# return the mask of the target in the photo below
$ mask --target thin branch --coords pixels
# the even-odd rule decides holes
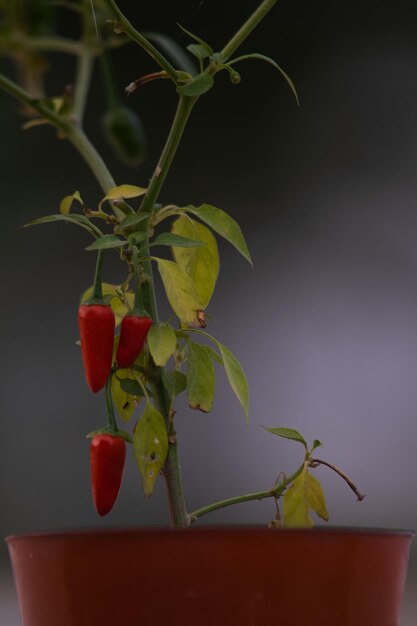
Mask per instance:
[[[339,468],[335,465],[327,461],[319,459],[310,459],[309,466],[314,468],[320,465],[324,465],[330,468],[336,473],[348,484],[351,489],[355,494],[359,502],[365,498],[365,494],[362,494],[348,476]]]
[[[276,499],[280,497],[287,487],[297,478],[304,468],[304,462],[292,475],[278,482],[274,488],[263,491],[254,492],[226,499],[201,508],[193,512],[189,516],[191,524],[192,523],[201,517],[216,510],[237,504],[250,501],[261,500],[272,497]]]
[[[178,81],[178,73],[172,65],[141,33],[136,30],[130,22],[120,10],[114,0],[104,0],[108,8],[116,19],[118,29],[127,35],[147,52],[164,71],[166,71],[176,85]]]

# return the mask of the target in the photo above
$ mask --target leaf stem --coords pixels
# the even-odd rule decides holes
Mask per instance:
[[[230,40],[222,50],[221,53],[222,61],[226,62],[245,40],[272,8],[276,4],[277,0],[264,0],[260,5]]]
[[[108,418],[109,428],[114,432],[118,432],[118,429],[113,405],[111,389],[113,373],[111,372],[107,380],[106,385],[105,391],[106,397],[106,403]]]
[[[103,258],[103,250],[99,250],[97,256],[96,266],[94,279],[92,299],[95,303],[103,302],[102,278]]]
[[[190,514],[190,522],[192,523],[201,517],[216,510],[237,504],[257,500],[261,500],[272,497],[276,499],[280,497],[285,490],[298,476],[302,471],[304,467],[304,462],[292,475],[277,483],[275,487],[271,489],[263,491],[254,492],[222,500],[201,508],[195,511]]]
[[[118,22],[117,26],[136,43],[143,48],[170,77],[176,85],[178,80],[178,74],[174,67],[169,62],[148,40],[147,38],[137,31],[121,11],[114,0],[104,0],[108,8]]]

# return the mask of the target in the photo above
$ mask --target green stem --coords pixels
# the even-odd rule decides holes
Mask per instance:
[[[112,188],[117,186],[111,174],[102,158],[94,146],[90,141],[82,129],[77,125],[73,123],[67,127],[66,134],[69,140],[79,152],[97,180],[105,194]],[[125,215],[114,206],[114,211],[119,218]]]
[[[81,50],[78,60],[76,72],[74,92],[73,113],[81,127],[88,94],[94,65],[95,53],[93,43],[96,37],[94,30],[93,21],[91,14],[91,7],[90,0],[84,0],[82,4],[82,13],[81,17],[82,23],[82,29]]]
[[[105,393],[106,397],[106,405],[107,409],[108,419],[109,428],[114,432],[118,432],[118,429],[115,415],[114,410],[112,398],[112,394],[111,390],[113,373],[110,373],[106,383]]]
[[[166,178],[179,145],[189,117],[198,97],[192,97],[180,96],[176,112],[171,129],[157,165],[153,174],[147,192],[142,201],[139,211],[145,212],[152,211]]]
[[[176,528],[182,528],[190,526],[190,519],[187,511],[182,480],[178,444],[175,431],[169,413],[169,404],[167,400],[166,393],[160,375],[155,375],[151,382],[151,386],[157,408],[165,418],[168,434],[169,445],[167,458],[164,466],[163,473],[165,481],[171,527]],[[163,371],[159,367],[157,372]]]
[[[221,55],[223,61],[226,62],[231,56],[240,46],[249,35],[272,8],[276,4],[277,0],[264,0],[260,5],[230,40],[222,50]]]
[[[276,499],[280,497],[287,487],[297,478],[304,468],[304,462],[291,476],[279,482],[273,489],[255,492],[222,500],[201,508],[191,513],[189,517],[191,523],[203,516],[216,510],[237,504],[250,501],[259,500],[257,501],[272,497]]]
[[[93,292],[91,302],[98,303],[103,303],[102,279],[103,257],[103,250],[99,250],[97,256],[94,280],[93,287]]]
[[[138,32],[120,10],[114,0],[105,0],[106,5],[116,19],[121,30],[146,51],[156,62],[170,77],[176,85],[178,80],[178,74],[174,67],[169,62],[142,34]]]
[[[134,303],[133,314],[139,316],[147,316],[143,303],[141,281],[141,276],[138,258],[138,253],[137,248],[134,244],[132,247],[132,261],[134,272],[134,288],[135,298]]]
[[[149,214],[149,218],[143,222],[142,228],[148,233],[151,214],[169,170],[183,134],[187,122],[197,98],[190,98],[181,96],[171,129],[157,166],[152,177],[146,194],[141,204],[139,211]],[[166,485],[171,525],[175,527],[185,527],[189,525],[189,518],[187,513],[181,475],[178,445],[174,432],[170,438],[168,454],[164,469],[164,476]],[[152,267],[150,259],[145,259],[143,263],[144,271],[148,278],[143,287],[144,306],[150,313],[155,323],[158,323],[158,315]],[[169,413],[169,406],[161,378],[162,370],[157,368],[153,386],[154,396],[158,409],[165,418],[168,430],[171,431],[172,425]],[[149,257],[149,237],[142,246],[142,253],[144,257]]]
[[[187,122],[197,98],[192,98],[181,96],[180,97],[177,109],[170,132],[152,177],[146,193],[139,209],[140,212],[149,213],[149,219],[142,222],[142,228],[144,232],[149,232],[149,224],[151,217],[151,213],[156,202],[169,170],[179,145]],[[152,265],[150,260],[144,260],[143,267],[148,279],[143,286],[144,301],[144,305],[151,315],[155,323],[158,321],[158,314],[155,294]],[[149,240],[146,240],[142,247],[143,257],[149,257]]]
[[[76,73],[73,106],[73,113],[80,125],[81,125],[84,114],[89,89],[94,65],[95,54],[89,48],[87,43],[84,43],[82,54],[79,56]]]

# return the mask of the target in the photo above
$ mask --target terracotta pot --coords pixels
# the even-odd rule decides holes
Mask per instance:
[[[325,626],[398,626],[403,589],[412,532],[374,531],[355,529],[274,530],[251,528],[202,528],[189,530],[136,530],[81,532],[9,537],[8,542],[24,626]]]

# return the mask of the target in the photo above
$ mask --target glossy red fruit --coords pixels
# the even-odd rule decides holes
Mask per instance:
[[[120,335],[116,358],[117,365],[121,368],[127,368],[133,365],[136,359],[139,355],[144,345],[149,330],[153,322],[151,318],[147,316],[126,315],[123,319],[121,325]]]
[[[119,437],[107,434],[95,435],[91,441],[90,448],[91,479],[93,500],[96,509],[99,515],[104,516],[111,510],[117,498],[120,489],[124,468],[126,452],[126,448],[125,441]]]
[[[110,372],[112,364],[115,322],[115,317],[111,307],[103,304],[84,304],[79,307],[78,315],[83,363],[87,382],[91,390],[95,393],[104,387]]]

